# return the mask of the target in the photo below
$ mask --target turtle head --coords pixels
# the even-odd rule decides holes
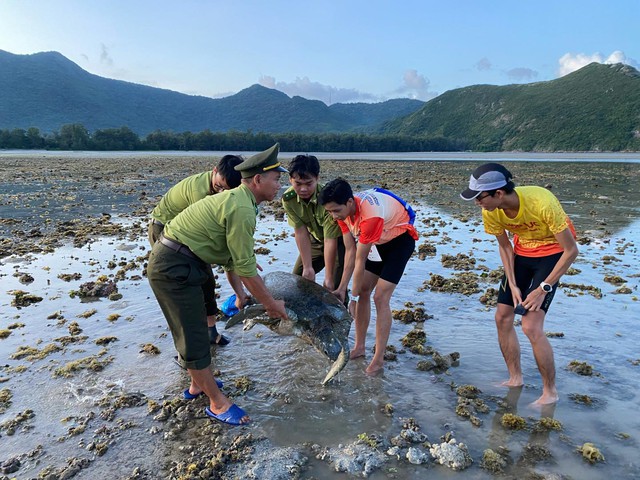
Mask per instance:
[[[342,351],[344,341],[338,337],[334,331],[330,328],[326,328],[315,332],[315,334],[310,337],[312,343],[314,347],[330,359],[330,360],[335,361]]]
[[[349,359],[349,347],[347,338],[342,338],[331,328],[325,328],[315,332],[311,339],[313,346],[334,362],[322,383],[324,386],[328,383],[345,367]]]
[[[329,371],[322,382],[322,385],[326,385],[332,381],[340,372],[345,367],[349,360],[350,356],[350,350],[347,342],[342,345],[341,350],[336,359],[332,365]]]

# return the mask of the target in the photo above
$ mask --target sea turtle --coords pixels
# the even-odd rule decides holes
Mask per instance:
[[[268,318],[263,306],[258,304],[248,306],[228,320],[225,329],[243,321],[245,331],[250,329],[257,323],[263,324],[280,335],[295,335],[309,343],[334,362],[322,383],[324,385],[330,382],[345,366],[349,359],[349,349],[348,338],[352,317],[339,299],[329,291],[319,285],[300,276],[279,271],[266,274],[263,278],[266,287],[275,299],[284,300],[289,320]]]

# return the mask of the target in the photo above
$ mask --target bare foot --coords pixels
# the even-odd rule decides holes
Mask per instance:
[[[535,401],[529,405],[533,408],[540,409],[547,405],[553,404],[559,401],[559,396],[556,394],[547,394],[545,393]]]
[[[511,379],[510,377],[510,379],[497,384],[497,386],[502,386],[511,388],[514,387],[522,387],[524,383],[523,382],[521,378],[519,379]]]
[[[379,374],[383,372],[384,368],[384,364],[379,365],[379,364],[371,362],[365,371],[366,375],[374,376]]]
[[[365,353],[364,347],[363,349],[355,349],[351,350],[350,355],[350,360],[356,359],[357,358],[364,357]]]

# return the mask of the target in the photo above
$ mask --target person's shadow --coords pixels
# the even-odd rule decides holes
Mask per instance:
[[[501,401],[492,421],[491,431],[488,440],[489,448],[499,455],[504,459],[503,469],[516,474],[524,474],[537,463],[551,458],[551,454],[548,448],[550,433],[553,428],[548,428],[555,414],[556,403],[542,406],[540,410],[540,419],[547,419],[544,423],[540,422],[529,426],[531,432],[527,442],[524,446],[515,464],[510,454],[509,443],[513,430],[502,425],[503,416],[508,413],[517,415],[518,409],[518,402],[524,387],[512,387]]]
[[[502,419],[505,414],[510,413],[516,415],[517,413],[518,402],[524,387],[509,387],[507,394],[502,400],[492,420],[491,430],[489,434],[488,444],[491,449],[497,452],[504,451],[508,451],[507,447],[511,431],[506,428],[502,425]]]

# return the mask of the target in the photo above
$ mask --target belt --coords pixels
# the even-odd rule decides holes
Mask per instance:
[[[151,221],[152,224],[155,224],[160,226],[163,227],[164,225],[163,223],[159,221],[154,218],[152,218]]]
[[[202,260],[196,255],[185,245],[177,242],[168,238],[161,234],[159,241],[164,245],[175,252],[197,260],[202,262]]]

